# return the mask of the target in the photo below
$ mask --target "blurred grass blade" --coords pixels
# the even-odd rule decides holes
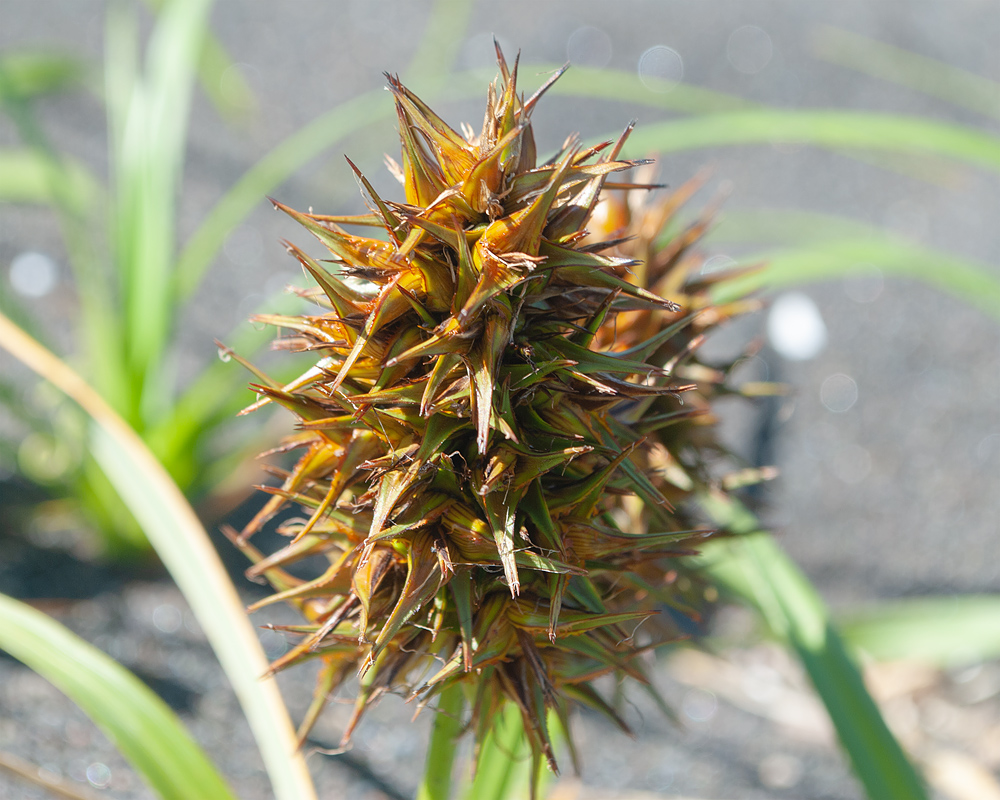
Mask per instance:
[[[969,595],[963,596],[916,598],[880,604],[871,608],[838,616],[838,628],[847,644],[878,661],[919,660],[941,668],[957,667],[1000,658],[1000,595]]]
[[[739,536],[710,542],[703,548],[702,565],[713,581],[758,609],[774,634],[796,651],[828,712],[855,771],[871,800],[929,800],[925,787],[885,723],[860,674],[831,623],[824,604],[808,580],[767,533],[760,532],[757,520],[747,509],[721,495],[705,495],[702,502],[714,522]]]
[[[774,289],[805,282],[831,279],[849,275],[863,265],[876,267],[889,274],[916,279],[953,295],[995,317],[1000,317],[1000,280],[996,267],[900,240],[873,226],[844,217],[783,209],[729,211],[705,239],[713,243],[799,245],[780,250],[758,253],[743,260],[749,262],[764,262],[764,267],[753,274],[720,283],[714,288],[713,299],[717,302],[727,302],[759,289]]]
[[[955,66],[842,29],[830,26],[822,26],[815,37],[814,52],[821,59],[888,81],[908,87],[995,119],[1000,119],[1000,83]]]
[[[766,110],[766,106],[737,96],[682,83],[665,92],[653,92],[635,73],[611,69],[596,69],[572,65],[571,69],[549,90],[554,94],[640,104],[645,106],[689,114],[701,115],[732,111],[759,109]],[[925,181],[940,183],[953,179],[954,164],[939,157],[933,162],[925,152],[918,155],[882,150],[877,153],[863,153],[854,148],[846,153],[849,157]],[[554,71],[556,66],[540,67],[534,68]]]
[[[54,620],[24,603],[0,593],[0,647],[51,682],[74,701],[96,724],[157,793],[166,800],[232,800],[235,796],[169,707],[135,675]]]
[[[454,760],[457,741],[462,732],[462,723],[461,719],[464,702],[461,686],[456,685],[444,690],[435,709],[436,716],[434,723],[424,771],[415,800],[449,800]]]
[[[249,376],[245,369],[234,362],[225,362],[220,358],[205,367],[175,401],[168,418],[146,431],[144,438],[152,450],[174,476],[190,472],[200,464],[207,467],[204,474],[190,476],[192,482],[211,492],[217,481],[231,476],[233,466],[264,448],[250,432],[259,430],[261,425],[246,418],[236,418],[237,412],[259,398],[249,387]],[[226,424],[241,425],[247,435],[241,437],[246,444],[213,463],[205,465],[192,455],[198,452],[198,441],[207,432]],[[259,327],[244,321],[222,341],[235,352],[245,357],[252,357],[275,337],[274,328]],[[292,314],[300,311],[305,301],[297,296],[284,292],[264,300],[254,309],[254,313]],[[302,371],[296,364],[288,363],[272,371],[272,376],[281,383],[288,383]]]
[[[176,264],[175,275],[177,297],[182,300],[189,298],[196,289],[204,274],[227,237],[243,220],[296,171],[340,139],[394,113],[393,105],[386,100],[385,93],[380,90],[364,94],[342,104],[291,135],[250,168],[210,211],[183,249]]]
[[[17,162],[0,164],[0,182],[14,193],[30,191],[38,199],[49,203],[55,213],[76,282],[80,305],[80,323],[84,353],[90,356],[90,368],[103,392],[109,397],[122,397],[125,390],[125,377],[120,356],[122,339],[119,316],[114,304],[115,286],[104,268],[105,257],[93,233],[103,229],[106,197],[97,182],[83,166],[60,153],[51,145],[35,115],[31,99],[8,93],[4,105],[27,149],[14,153]],[[7,85],[8,75],[0,70],[0,86]],[[9,309],[10,302],[1,306]]]
[[[177,488],[140,439],[91,387],[66,365],[13,325],[6,317],[0,316],[0,345],[76,401],[92,419],[92,449],[95,457],[144,529],[154,547],[189,602],[216,653],[240,701],[259,746],[278,800],[307,800],[316,794],[274,678],[262,679],[268,664],[235,590],[197,517]]]
[[[405,73],[409,84],[417,85],[428,79],[448,73],[452,68],[466,42],[466,31],[473,7],[473,0],[436,0],[426,20],[423,32],[419,39],[418,49]]]
[[[495,719],[493,727],[481,745],[475,776],[469,787],[462,795],[466,800],[506,800],[514,790],[527,785],[526,777],[531,767],[530,749],[525,735],[520,711],[514,703],[507,702]]]
[[[256,109],[256,99],[252,90],[220,41],[211,33],[206,31],[198,61],[198,78],[202,89],[219,113],[230,118],[241,116]],[[145,0],[146,4],[158,13],[169,0]]]
[[[817,111],[809,112],[769,110],[732,95],[683,84],[666,93],[651,92],[634,73],[573,66],[551,89],[553,94],[640,103],[647,106],[706,116],[639,127],[630,137],[630,154],[644,156],[650,152],[663,153],[706,146],[799,141],[835,148],[870,148],[895,153],[934,154],[1000,169],[1000,142],[975,130],[920,119],[854,112]],[[255,164],[217,203],[182,250],[177,271],[178,294],[182,299],[191,295],[227,237],[253,209],[299,169],[344,137],[390,116],[392,109],[383,92],[375,91],[354,98],[297,131]],[[490,71],[473,70],[455,75],[447,85],[449,96],[456,100],[480,94],[482,80],[493,77]],[[436,81],[421,91],[427,101],[443,87]],[[555,65],[533,65],[533,69],[554,71]]]
[[[13,202],[55,205],[64,200],[73,212],[81,214],[89,207],[97,204],[101,195],[100,186],[90,171],[79,162],[63,158],[60,164],[56,164],[34,149],[1,149],[0,154],[0,202]]]
[[[135,38],[134,18],[122,18],[116,9],[109,10],[107,75],[109,104],[109,126],[114,132],[112,158],[117,186],[115,217],[115,254],[121,278],[126,320],[126,356],[130,374],[132,394],[124,411],[134,425],[163,411],[167,399],[155,375],[168,338],[175,301],[172,285],[172,265],[175,242],[175,202],[183,165],[191,93],[197,62],[207,28],[211,0],[171,0],[160,12],[148,44],[145,73],[129,75]]]
[[[752,258],[753,263],[764,261],[765,265],[758,273],[737,278],[719,285],[712,295],[714,302],[725,302],[762,288],[775,289],[807,282],[849,276],[862,265],[871,265],[891,274],[917,279],[954,296],[1000,320],[1000,282],[987,265],[979,264],[944,253],[887,239],[878,240],[848,240],[823,242],[816,245],[758,254]]]
[[[725,243],[773,245],[815,244],[821,241],[840,240],[852,238],[861,240],[888,236],[884,229],[850,217],[795,209],[759,207],[757,208],[727,209],[721,214],[705,237],[705,241],[714,244]]]
[[[733,95],[683,83],[678,84],[667,92],[652,91],[636,73],[606,68],[602,69],[571,65],[570,69],[551,88],[551,94],[640,104],[650,107],[692,114],[706,114],[758,108],[759,104]],[[531,71],[554,72],[560,65],[531,65]]]
[[[206,36],[203,45],[198,64],[198,78],[201,87],[218,112],[231,120],[243,118],[257,109],[257,99],[238,64],[234,63],[226,50],[219,40],[213,36]]]
[[[667,153],[711,147],[753,144],[777,144],[794,142],[832,148],[858,148],[904,153],[940,155],[1000,173],[1000,139],[973,128],[916,117],[868,112],[831,110],[795,111],[772,109],[754,109],[713,114],[643,126],[632,134],[625,148],[628,157],[642,156],[650,152]]]
[[[7,52],[0,57],[0,104],[15,100],[23,100],[68,90],[85,83],[89,76],[89,65],[78,58],[65,54],[36,51]]]

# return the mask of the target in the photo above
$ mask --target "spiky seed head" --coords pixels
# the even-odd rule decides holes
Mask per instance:
[[[517,92],[517,63],[510,69],[498,49],[499,79],[490,86],[484,123],[479,137],[459,135],[392,75],[387,77],[398,115],[402,153],[395,170],[405,190],[405,203],[383,199],[351,163],[368,199],[370,213],[352,217],[305,214],[274,201],[325,245],[332,257],[321,263],[290,243],[287,247],[318,285],[307,293],[323,310],[311,316],[258,318],[291,332],[283,345],[318,353],[318,364],[290,384],[258,383],[259,403],[276,402],[296,415],[299,430],[280,446],[300,455],[262,510],[234,540],[255,562],[249,574],[266,577],[278,592],[272,597],[298,606],[307,624],[290,628],[300,639],[272,670],[311,658],[321,661],[316,697],[299,734],[305,736],[332,691],[355,672],[364,677],[345,743],[368,705],[389,690],[426,701],[455,683],[467,688],[472,727],[480,739],[504,702],[519,707],[534,754],[556,768],[545,714],[552,709],[565,721],[570,702],[588,705],[627,725],[591,684],[604,673],[628,674],[653,692],[637,654],[679,633],[663,623],[640,644],[633,633],[664,602],[683,608],[683,558],[706,533],[683,502],[705,482],[700,456],[716,445],[704,421],[719,373],[699,368],[692,355],[702,329],[740,309],[711,308],[689,251],[703,229],[697,225],[661,244],[656,237],[691,187],[657,205],[631,210],[626,196],[638,184],[612,184],[612,176],[641,164],[620,157],[631,126],[616,140],[586,149],[574,137],[548,162],[537,164],[530,114],[552,80],[526,100]],[[291,541],[266,558],[249,543],[250,536],[287,503],[300,505],[306,515],[279,528]],[[301,558],[324,555],[330,567],[314,581],[295,578],[283,569]],[[347,231],[366,227],[381,230],[379,239]]]

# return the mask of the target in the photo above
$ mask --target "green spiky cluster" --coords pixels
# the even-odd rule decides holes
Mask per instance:
[[[618,158],[629,130],[617,141],[586,149],[571,138],[553,160],[538,166],[529,116],[551,81],[526,101],[516,93],[516,74],[499,55],[501,77],[489,89],[485,121],[479,137],[457,134],[396,79],[388,77],[399,115],[405,204],[382,200],[355,168],[370,200],[371,213],[353,218],[303,214],[275,204],[306,227],[333,255],[327,267],[290,244],[288,248],[319,285],[308,294],[326,309],[312,316],[259,318],[292,332],[281,346],[318,352],[318,364],[288,386],[258,385],[261,401],[283,404],[299,419],[299,429],[280,449],[302,451],[271,500],[235,540],[257,562],[249,573],[264,576],[307,618],[298,643],[272,666],[276,670],[309,657],[322,661],[316,700],[303,725],[303,737],[336,686],[360,671],[361,691],[345,742],[368,704],[387,690],[428,699],[457,682],[466,687],[477,737],[484,734],[502,703],[519,707],[534,754],[556,769],[545,716],[550,708],[565,718],[569,700],[589,705],[624,723],[592,686],[594,678],[614,671],[649,684],[635,655],[657,641],[638,644],[633,630],[664,601],[679,605],[678,562],[705,533],[687,514],[673,511],[700,483],[698,439],[712,387],[676,377],[688,364],[700,330],[726,316],[726,309],[699,316],[708,301],[683,287],[695,261],[684,257],[696,234],[657,250],[653,239],[678,204],[672,200],[634,221],[620,200],[603,222],[592,218],[603,190],[636,188],[608,182],[608,175],[638,165]],[[265,559],[246,540],[289,502],[309,513],[281,528],[292,542]],[[282,570],[284,565],[320,553],[330,566],[321,577],[304,583]],[[632,243],[597,236],[631,223]],[[384,239],[348,234],[343,225],[376,227]],[[683,306],[661,296],[675,291]],[[677,634],[664,625],[659,640]],[[682,407],[681,391],[696,401]]]

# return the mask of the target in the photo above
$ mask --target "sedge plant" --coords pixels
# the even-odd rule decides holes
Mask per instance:
[[[330,257],[320,260],[287,242],[289,252],[317,284],[301,293],[319,306],[314,314],[255,317],[287,332],[275,346],[318,356],[315,366],[284,386],[256,369],[259,400],[246,411],[277,403],[294,413],[298,427],[275,450],[298,455],[290,469],[268,468],[281,482],[265,489],[272,497],[233,540],[254,562],[247,575],[269,580],[277,593],[252,608],[283,600],[300,609],[305,623],[283,627],[297,642],[270,666],[273,672],[309,659],[320,663],[314,700],[298,732],[303,741],[334,692],[356,674],[360,679],[357,701],[340,743],[345,747],[366,710],[385,693],[401,694],[421,704],[437,702],[444,725],[471,728],[479,747],[512,712],[519,719],[535,765],[558,771],[552,725],[568,730],[571,705],[594,708],[628,731],[627,722],[593,682],[605,674],[634,678],[665,709],[639,655],[684,633],[664,608],[695,618],[704,602],[704,581],[687,560],[709,533],[697,496],[763,477],[749,470],[727,480],[715,468],[725,452],[716,439],[711,400],[731,387],[727,370],[700,364],[696,350],[711,328],[758,305],[753,299],[713,305],[707,291],[732,275],[704,274],[692,248],[709,225],[706,217],[664,243],[656,239],[697,183],[648,206],[637,195],[655,187],[618,176],[643,164],[619,156],[633,126],[616,139],[587,148],[572,136],[549,161],[538,162],[530,115],[561,71],[527,99],[517,90],[517,72],[497,49],[500,78],[489,87],[483,130],[456,132],[392,75],[387,78],[399,121],[402,159],[389,165],[402,185],[405,201],[384,200],[352,163],[371,211],[354,217],[304,213],[274,202],[326,246]],[[249,542],[267,521],[291,504],[305,512],[279,525],[289,544],[267,557]],[[295,578],[288,566],[319,555],[328,566],[316,579]],[[446,774],[428,796],[446,796]]]
[[[808,584],[802,581],[779,551],[769,544],[763,547],[748,544],[743,550],[757,550],[757,553],[746,553],[727,560],[725,558],[706,565],[716,579],[719,580],[736,594],[759,604],[776,632],[797,647],[814,676],[823,698],[831,709],[839,709],[840,717],[848,728],[852,726],[859,732],[853,744],[842,728],[839,731],[849,752],[853,755],[867,751],[869,755],[874,754],[872,769],[884,775],[892,772],[893,765],[878,758],[885,754],[884,740],[871,740],[870,733],[877,725],[868,725],[873,707],[869,709],[857,701],[867,698],[863,685],[851,678],[852,665],[836,653],[837,641],[832,628],[829,628],[827,616],[815,598],[815,593],[803,590]],[[893,148],[906,148],[911,153],[936,153],[994,169],[997,163],[995,138],[958,128],[959,125],[927,124],[919,127],[908,124],[908,120],[883,116],[876,119],[873,115],[801,115],[802,124],[797,124],[795,111],[780,117],[768,116],[766,108],[759,113],[750,108],[746,114],[718,114],[727,108],[724,102],[735,98],[713,98],[711,103],[703,103],[700,107],[697,102],[682,110],[695,114],[705,114],[704,119],[681,121],[681,124],[653,132],[652,137],[641,144],[641,153],[647,149],[698,147],[714,141],[729,144],[737,141],[759,141],[772,134],[779,122],[785,138],[795,138],[831,147],[866,147],[893,150]],[[709,296],[717,301],[741,297],[748,288],[833,276],[844,270],[844,264],[863,257],[883,267],[930,280],[940,287],[971,299],[987,310],[996,314],[996,284],[978,265],[970,265],[951,257],[948,271],[943,272],[935,267],[941,263],[941,255],[915,246],[901,247],[897,242],[872,241],[872,231],[865,231],[863,236],[848,228],[846,231],[841,220],[810,219],[808,227],[796,225],[796,230],[823,242],[813,252],[803,248],[798,240],[788,244],[799,245],[798,250],[790,251],[782,263],[772,260],[772,268],[746,276],[746,280],[720,283],[707,289]],[[3,163],[18,168],[5,170],[0,185],[9,183],[9,177],[25,176],[40,185],[39,193],[48,197],[65,212],[80,209],[74,204],[92,188],[70,160],[51,158],[51,152],[45,152],[44,142],[32,139],[34,149],[31,153],[42,157],[30,162],[23,158],[23,153],[16,153],[13,161],[8,157]],[[321,120],[321,124],[302,133],[309,135],[295,138],[297,144],[300,140],[312,142],[294,158],[275,150],[274,159],[262,161],[261,169],[250,170],[245,183],[242,183],[224,199],[218,208],[227,210],[226,224],[232,227],[241,212],[233,210],[245,202],[246,195],[255,193],[250,189],[272,187],[306,158],[328,144],[333,131],[339,131],[336,112],[328,120]],[[705,505],[717,513],[714,516],[734,529],[755,532],[759,526],[731,504],[721,503],[718,494],[704,497]],[[517,546],[513,549],[515,567],[520,584],[525,583],[525,593],[537,586],[537,580],[530,584],[521,577],[528,572],[536,579],[537,560],[531,568],[517,562],[531,559],[530,554],[548,558],[550,562],[555,557],[541,552],[537,544],[521,543],[515,539]],[[626,520],[637,517],[635,501],[623,499],[626,495],[615,495],[608,502],[610,506],[602,516],[610,518],[599,520],[605,525],[613,523],[623,527]],[[919,797],[918,790],[914,790],[907,780],[898,780],[885,784],[904,788],[891,792],[879,789],[877,780],[864,780],[871,796]],[[629,469],[628,464],[637,458],[639,464],[655,470],[658,466],[653,443],[635,450],[620,465],[620,470]],[[212,251],[212,247],[186,248],[179,263],[195,266],[193,273],[211,257],[204,254]],[[614,87],[613,94],[617,97],[636,83],[634,77],[609,73],[604,83]],[[567,588],[563,590],[563,600],[570,592],[567,608],[573,608],[574,603],[582,602],[570,592],[570,587],[580,584],[575,580],[579,576],[571,572],[551,572],[545,574],[565,580]],[[629,315],[648,314],[652,309],[631,308],[623,310],[621,296],[617,299],[618,307],[608,309],[605,318],[616,319],[620,316],[626,320]],[[311,519],[327,495],[324,492],[316,503],[316,485],[322,486],[322,481],[305,486],[306,491],[297,493],[304,499],[315,503],[309,516]],[[602,456],[598,448],[588,454],[580,454],[568,464],[578,471],[567,473],[571,478],[588,465],[583,455],[590,459],[591,464]],[[583,76],[586,86],[571,87],[571,92],[599,94],[604,84],[594,81],[595,75]],[[668,104],[679,101],[683,105],[686,100],[698,99],[696,95],[685,93],[687,87],[679,87],[679,92],[665,98],[662,96],[655,98]],[[682,395],[686,401],[694,399],[705,388],[705,373],[688,380],[699,387]],[[597,349],[594,352],[613,352],[599,349],[607,346],[606,328],[604,334],[600,325],[589,344]],[[673,433],[671,429],[680,425],[680,419],[646,434],[650,439],[658,439]],[[23,109],[16,91],[7,91],[11,85],[9,82],[3,84],[8,108]],[[737,240],[755,240],[761,229],[755,220],[749,232],[736,232]],[[395,575],[397,582],[403,574],[402,556],[395,547],[393,550],[397,554],[389,576]],[[499,575],[503,569],[504,577],[498,580],[509,590],[509,579],[499,549],[495,550],[500,562],[493,565]],[[603,253],[616,253],[617,257],[634,257],[634,253],[630,255],[622,242]],[[456,576],[464,570],[478,569],[465,564],[450,578],[444,594],[453,593]],[[388,474],[396,470],[391,458],[368,474],[380,479],[377,469],[385,469]],[[626,482],[621,476],[609,480],[607,486],[614,492],[621,491]],[[415,304],[411,309],[421,320],[424,330],[433,330],[432,322],[423,318]],[[280,581],[285,577],[270,567],[281,565],[265,565],[266,574]],[[598,382],[604,374],[603,366],[590,373],[582,373]],[[902,132],[904,128],[911,134],[904,138],[883,135],[886,131]],[[218,237],[224,236],[224,228],[209,233],[208,240],[221,241]],[[350,289],[359,290],[359,283],[354,278],[342,280]],[[448,700],[449,707],[455,707],[454,695],[447,697],[447,693],[442,691],[442,703]],[[455,680],[460,700],[465,694],[468,686],[463,687],[462,682]],[[639,373],[626,373],[625,382],[636,382]],[[619,416],[612,412],[605,412],[605,419],[620,422]],[[119,492],[122,476],[112,477],[111,482]],[[199,429],[197,418],[187,423],[187,430]],[[661,600],[673,600],[675,603],[678,598],[669,593],[661,593]],[[294,580],[288,580],[282,589],[297,590]],[[704,136],[704,132],[723,129],[729,133]],[[620,407],[643,400],[636,398],[620,401]],[[532,533],[537,533],[530,522],[523,527],[528,531],[529,541]],[[761,121],[770,125],[771,134],[762,133]],[[677,363],[682,368],[693,363],[692,357]],[[490,437],[506,436],[494,426]],[[401,222],[406,216],[405,209],[395,209]],[[191,284],[192,269],[187,272],[188,280],[181,281],[186,287]],[[653,317],[669,321],[671,311]],[[441,320],[434,315],[442,312],[430,311],[431,319],[439,325]],[[627,274],[615,276],[629,283],[633,279]],[[40,169],[22,169],[28,163],[41,166]],[[413,483],[426,480],[426,474],[418,474]],[[669,402],[671,395],[666,393],[657,402]],[[416,252],[426,247],[426,241],[415,245]],[[384,223],[371,217],[367,222],[385,226]],[[693,418],[687,418],[684,423],[693,426],[697,421]],[[835,238],[836,249],[830,246],[826,239]],[[674,295],[671,299],[684,305],[680,295]],[[371,302],[371,297],[363,296],[357,302]],[[371,358],[371,353],[359,355],[358,360]],[[303,652],[303,658],[315,655],[315,651]],[[390,587],[382,582],[379,585],[384,593]],[[517,702],[511,706],[523,717]],[[375,687],[374,693],[384,691],[384,685]],[[447,241],[437,238],[442,247],[448,247]],[[873,51],[870,46],[863,51],[870,57]],[[192,243],[203,244],[202,239],[194,237]],[[588,246],[582,242],[575,243],[577,249]],[[647,462],[640,460],[647,457],[647,449],[652,460]],[[725,548],[724,542],[713,550],[719,551]],[[788,578],[784,585],[774,578]],[[218,369],[213,370],[213,379],[221,373]],[[289,530],[292,533],[300,532],[294,525]],[[447,603],[442,612],[447,620]],[[628,268],[634,276],[636,265]],[[318,299],[323,299],[317,291],[312,293]],[[951,100],[957,95],[951,91],[948,95]],[[699,423],[707,421],[707,416],[700,417]],[[718,555],[708,546],[709,555]],[[250,546],[244,541],[242,544],[250,552]],[[697,470],[682,470],[682,472],[692,471],[697,478]],[[19,196],[16,189],[12,192],[15,199]],[[546,472],[537,480],[545,481]],[[561,91],[558,83],[552,91]],[[722,385],[708,381],[718,389]],[[293,393],[304,387],[292,387]],[[494,423],[492,410],[490,415],[490,424]],[[489,518],[481,519],[489,527]],[[314,523],[314,529],[308,535],[315,533],[315,526],[321,523]],[[321,366],[321,372],[331,364]],[[705,434],[705,426],[698,433]],[[816,637],[816,630],[824,635]],[[924,65],[929,70],[935,65]],[[21,128],[31,134],[30,128]],[[614,334],[609,341],[616,342]],[[672,478],[679,479],[676,471]],[[79,232],[79,219],[75,230]],[[377,339],[376,330],[371,337]],[[179,432],[185,429],[183,426],[177,428]],[[593,218],[589,227],[594,228]],[[484,457],[481,453],[473,458]],[[373,208],[376,218],[379,213]],[[782,236],[787,234],[787,230],[782,231]],[[480,506],[485,515],[485,506]],[[362,384],[361,389],[370,388]],[[478,504],[476,497],[470,498]],[[470,392],[469,401],[472,402],[472,395]],[[387,517],[389,523],[396,523]],[[678,132],[685,136],[675,136]],[[558,196],[553,203],[558,204]],[[501,198],[501,206],[506,198]],[[511,294],[504,289],[503,294]],[[492,536],[492,528],[487,531]],[[407,578],[402,578],[404,586]],[[555,597],[555,593],[545,597]],[[315,587],[318,591],[324,587]],[[185,4],[178,2],[178,7]],[[766,584],[766,591],[761,589]],[[581,445],[570,444],[569,447]]]

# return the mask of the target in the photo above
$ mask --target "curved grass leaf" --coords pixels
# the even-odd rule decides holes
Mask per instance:
[[[177,297],[182,300],[190,297],[227,237],[244,219],[297,170],[337,141],[377,120],[388,118],[393,111],[382,91],[365,93],[340,105],[287,138],[251,167],[225,194],[206,216],[179,255],[174,274]]]
[[[423,33],[419,38],[418,49],[407,70],[406,77],[409,82],[416,83],[446,74],[452,67],[466,41],[465,33],[473,10],[473,3],[468,0],[436,0],[426,20]]]
[[[548,90],[550,94],[637,104],[647,107],[692,114],[708,114],[729,111],[762,108],[761,104],[727,93],[683,83],[663,87],[663,91],[656,91],[656,78],[647,83],[634,72],[607,68],[596,68],[572,64],[569,70]],[[550,63],[521,64],[522,74],[526,77],[538,76],[535,82],[540,83],[564,65]],[[463,73],[459,77],[477,74],[480,81],[489,81],[493,77],[487,69],[474,72]]]
[[[834,148],[864,148],[894,155],[907,154],[944,156],[993,169],[1000,169],[1000,143],[996,138],[970,128],[911,117],[847,111],[788,111],[764,108],[732,95],[681,84],[664,93],[652,92],[636,75],[620,71],[573,67],[552,88],[552,93],[635,103],[703,116],[644,126],[633,132],[628,143],[628,153],[666,152],[712,146],[797,141]],[[373,91],[359,96],[337,107],[287,138],[251,168],[217,203],[181,252],[177,270],[177,292],[182,299],[191,295],[228,235],[260,202],[304,165],[343,138],[391,115],[392,108],[381,91]],[[447,88],[453,100],[479,95],[483,80],[493,77],[488,70],[472,70],[448,78]],[[442,78],[422,90],[429,97],[446,87]],[[537,70],[556,69],[550,65],[532,65]]]
[[[132,429],[72,370],[0,314],[0,346],[75,400],[92,419],[90,450],[145,531],[155,549],[190,604],[215,651],[241,703],[262,755],[278,800],[307,800],[316,794],[274,678],[263,679],[268,664],[240,600],[202,526],[179,490]]]
[[[7,52],[0,59],[0,104],[16,99],[22,100],[68,90],[86,82],[89,77],[89,65],[78,58],[61,53],[36,51]]]
[[[210,33],[205,34],[198,62],[198,78],[202,89],[219,113],[231,117],[239,116],[255,109],[256,99],[252,90],[238,69],[234,69],[235,65],[222,43]],[[157,12],[161,11],[168,0],[145,0],[146,4]]]
[[[641,104],[645,106],[684,113],[703,114],[758,108],[759,104],[730,94],[682,83],[675,85],[668,91],[652,91],[635,73],[612,69],[600,69],[574,65],[551,87],[552,94]],[[555,71],[557,65],[531,65],[532,72]]]
[[[776,288],[849,275],[861,265],[871,265],[891,274],[918,279],[963,300],[996,318],[1000,318],[1000,282],[988,267],[944,253],[886,239],[873,241],[849,239],[843,241],[823,242],[812,247],[803,247],[758,254],[752,260],[766,262],[764,267],[752,276],[742,276],[719,286],[713,293],[713,301],[723,302],[745,296],[748,292],[763,288]]]
[[[848,31],[830,26],[822,26],[815,39],[814,50],[818,58],[885,80],[905,86],[995,119],[1000,119],[1000,83],[955,66]]]
[[[224,781],[169,707],[135,675],[54,620],[24,603],[0,594],[0,647],[51,682],[68,696],[96,723],[123,755],[164,800],[233,800],[234,796]]]
[[[838,616],[838,627],[846,643],[866,655],[880,661],[903,660],[919,660],[945,669],[1000,658],[1000,595],[968,595],[962,596],[916,598],[884,603],[871,608]]]
[[[970,127],[935,121],[920,117],[855,111],[754,109],[713,114],[648,125],[635,130],[625,148],[626,157],[634,157],[651,152],[667,153],[700,148],[751,144],[796,142],[832,148],[860,148],[870,150],[945,156],[983,168],[1000,172],[1000,139]]]
[[[717,284],[712,297],[716,302],[727,302],[759,289],[774,289],[806,282],[842,277],[865,265],[875,266],[889,274],[916,279],[953,295],[995,317],[1000,317],[1000,270],[989,265],[904,241],[866,224],[843,217],[790,210],[761,209],[752,211],[734,211],[727,213],[715,230],[706,237],[708,241],[744,244],[789,244],[793,247],[756,254],[744,260],[765,263],[760,271]]]
[[[703,240],[715,244],[719,243],[797,245],[831,240],[866,239],[889,236],[882,229],[851,217],[785,208],[755,208],[727,209],[719,216]]]
[[[53,205],[61,201],[66,202],[72,211],[80,213],[97,203],[102,194],[100,185],[89,170],[80,163],[64,157],[58,165],[35,149],[18,149],[0,149],[0,202],[36,203]]]
[[[709,516],[719,525],[738,536],[705,543],[700,564],[718,585],[757,609],[777,637],[796,651],[827,710],[856,773],[871,800],[929,800],[923,783],[885,723],[860,674],[830,620],[824,604],[808,580],[769,535],[760,531],[756,517],[741,505],[721,495],[707,495],[701,500]]]

